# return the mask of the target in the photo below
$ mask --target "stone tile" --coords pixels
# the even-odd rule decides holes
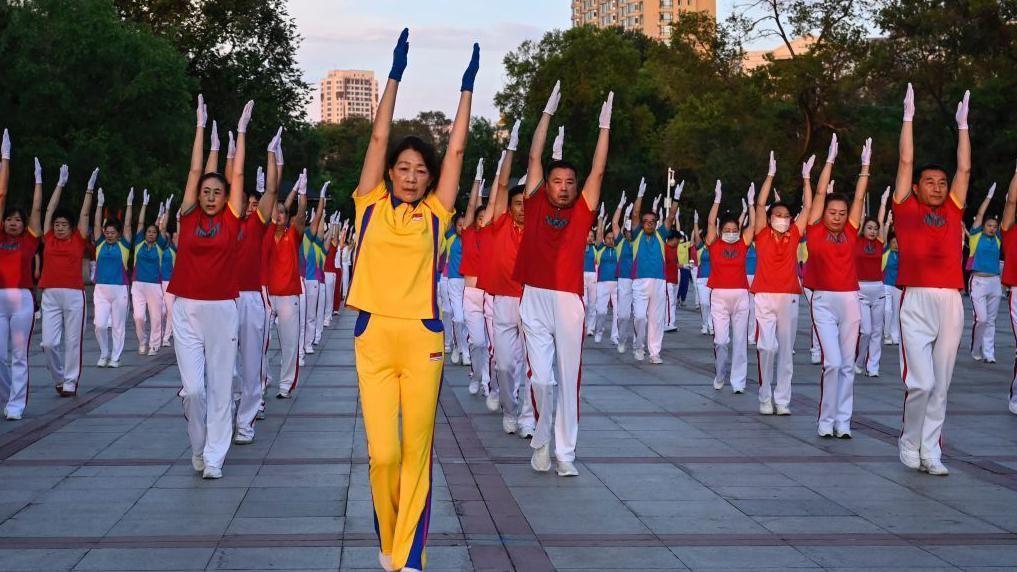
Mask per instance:
[[[942,560],[959,567],[966,568],[989,566],[1012,567],[1017,563],[1017,545],[985,545],[981,546],[928,546],[923,549]]]
[[[670,551],[663,547],[547,547],[545,550],[557,570],[575,569],[582,570],[599,570],[607,568],[632,569],[646,570],[651,569],[662,569],[679,570],[686,569],[678,558]]]
[[[250,570],[254,569],[273,570],[289,570],[294,568],[315,569],[338,569],[340,562],[340,548],[316,547],[272,547],[270,548],[221,548],[216,550],[208,566],[208,570]]]
[[[86,554],[87,550],[83,549],[0,549],[0,570],[12,572],[17,571],[34,571],[47,572],[71,570],[80,559]]]
[[[949,563],[918,547],[906,546],[857,546],[845,547],[823,546],[804,546],[797,549],[823,567],[882,567],[890,569],[896,567],[921,567],[925,568],[944,567],[949,567]]]
[[[747,570],[760,569],[815,568],[816,563],[791,546],[734,546],[712,547],[688,546],[671,546],[670,550],[687,566],[693,570],[724,569],[743,569]]]
[[[316,517],[310,516],[288,517],[267,517],[255,518],[238,516],[232,520],[226,531],[228,535],[268,534],[342,534],[345,522],[345,517]]]
[[[90,571],[160,570],[204,570],[214,552],[214,548],[156,548],[122,549],[91,549],[73,570]]]

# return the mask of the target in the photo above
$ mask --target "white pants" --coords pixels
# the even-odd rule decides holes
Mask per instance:
[[[467,332],[467,339],[474,377],[479,372],[486,394],[490,387],[490,366],[488,350],[487,330],[484,312],[484,300],[485,294],[483,290],[473,287],[464,287],[463,306],[464,316]]]
[[[884,337],[888,337],[893,344],[900,344],[900,332],[899,311],[902,291],[898,288],[894,286],[884,284],[886,308],[884,319]]]
[[[29,389],[29,374],[28,355],[34,321],[34,301],[30,289],[5,288],[0,290],[0,403],[5,404],[5,415],[18,416],[22,415],[26,406]]]
[[[810,307],[810,317],[812,328],[810,328],[811,334],[811,340],[810,353],[813,361],[815,362],[821,359],[821,355],[822,353],[819,339],[815,325],[815,317],[811,310],[813,299],[814,291],[807,288],[803,288],[804,294]]]
[[[817,333],[823,362],[820,383],[820,411],[818,421],[819,430],[827,431],[849,431],[853,408],[854,360],[856,354],[861,320],[858,291],[841,292],[823,291],[812,291],[812,315],[814,327]]]
[[[115,361],[119,361],[124,347],[128,304],[128,287],[124,285],[114,285],[96,284],[93,293],[95,317],[94,318],[95,332],[100,352],[100,358]],[[107,329],[112,329],[112,349],[107,334]]]
[[[162,327],[162,289],[160,283],[136,282],[131,285],[131,297],[134,323],[139,345],[139,348],[160,347],[163,338]],[[145,331],[146,319],[146,308],[148,313],[147,322],[150,326],[150,335],[146,335]]]
[[[676,315],[678,304],[677,296],[678,288],[678,284],[667,282],[665,292],[666,300],[665,304],[666,318],[665,330],[673,330],[677,328],[677,319]]]
[[[314,331],[313,344],[318,345],[320,342],[324,327],[326,298],[326,281],[321,281],[318,288],[316,310],[316,314],[314,324]]]
[[[315,339],[319,297],[320,282],[317,280],[304,280],[305,304],[303,341],[305,354],[314,352],[312,346]]]
[[[163,338],[162,342],[163,346],[169,346],[173,331],[172,324],[173,303],[176,297],[175,295],[168,292],[169,281],[162,281],[163,301]]]
[[[439,279],[437,287],[437,292],[441,317],[443,323],[444,349],[446,353],[450,352],[453,345],[454,333],[454,324],[450,301],[448,295],[448,278],[442,274]]]
[[[664,329],[666,322],[666,284],[663,279],[653,278],[640,278],[632,281],[633,297],[633,318],[635,331],[634,350],[648,349],[651,356],[659,356],[661,351]]]
[[[622,344],[626,343],[634,336],[634,332],[632,322],[633,300],[632,279],[628,278],[619,278],[617,282],[617,288],[616,293],[617,305],[615,306],[618,326],[618,343]]]
[[[207,301],[178,297],[174,305],[175,352],[182,383],[180,392],[193,455],[203,457],[207,467],[221,468],[230,445],[232,436],[232,375],[237,353],[238,313],[236,300]]]
[[[247,437],[253,437],[255,417],[262,401],[262,373],[266,323],[266,303],[260,291],[241,291],[236,303],[238,310],[238,350],[236,358],[236,375],[233,386],[234,401],[240,401],[237,408],[236,421],[238,434]]]
[[[982,276],[972,275],[970,279],[970,295],[973,313],[973,322],[971,338],[971,350],[973,357],[989,360],[995,360],[995,342],[996,324],[1002,289],[1000,276]]]
[[[695,284],[697,299],[701,311],[702,323],[703,321],[702,332],[711,334],[714,332],[710,309],[711,299],[711,288],[707,287],[708,282],[708,278],[696,278]]]
[[[261,290],[262,296],[266,304],[266,312],[265,331],[262,358],[262,382],[263,390],[267,388],[272,382],[272,377],[269,366],[269,349],[271,345],[272,331],[272,327],[276,321],[276,314],[273,308],[272,303],[265,286],[261,286]]]
[[[487,344],[489,370],[492,381],[487,388],[488,393],[498,394],[500,392],[501,382],[499,381],[500,373],[498,369],[493,343],[494,337],[494,317],[493,296],[484,292],[484,305],[483,309],[484,313],[485,329]]]
[[[964,321],[963,307],[960,293],[954,289],[909,287],[903,290],[900,312],[901,334],[901,361],[902,375],[906,388],[903,418],[903,427],[899,443],[901,447],[911,452],[917,451],[922,459],[938,461],[941,457],[940,439],[945,417],[948,391],[952,377]]]
[[[452,322],[452,327],[446,329],[446,343],[451,351],[458,351],[462,357],[469,355],[469,348],[467,331],[464,312],[464,296],[465,282],[463,278],[447,278],[446,294],[448,307],[446,311]]]
[[[750,291],[749,296],[749,312],[747,322],[747,339],[749,343],[756,343],[757,334],[756,310],[754,302],[754,296]],[[747,275],[747,280],[750,287],[752,286],[754,279],[754,274],[752,275]]]
[[[597,283],[597,273],[584,271],[584,292],[583,301],[585,308],[585,327],[587,335],[593,334],[596,317]]]
[[[345,302],[345,299],[348,292],[349,286],[351,264],[345,263],[342,265],[341,280],[342,284],[341,297],[341,301]]]
[[[581,297],[573,293],[526,286],[520,305],[520,315],[525,333],[524,341],[531,371],[531,387],[536,409],[536,429],[530,445],[536,450],[549,444],[553,425],[556,458],[560,461],[574,462],[579,422],[579,393],[581,381],[581,355],[584,336],[583,327],[585,312]],[[555,380],[553,364],[556,357],[558,366],[558,376]]]
[[[1008,301],[1012,330],[1017,342],[1017,299],[1014,295],[1014,288],[1010,288],[1008,297]],[[1015,356],[1015,361],[1013,378],[1011,384],[1009,394],[1009,403],[1011,409],[1017,409],[1017,356]]]
[[[758,335],[757,344],[757,353],[760,372],[759,389],[759,401],[763,403],[772,399],[777,405],[788,406],[791,398],[791,385],[793,374],[793,352],[796,333],[795,327],[796,323],[795,317],[798,313],[799,295],[786,293],[756,293],[753,298]]]
[[[880,365],[882,346],[882,337],[885,303],[885,290],[882,282],[871,281],[859,282],[859,297],[861,322],[856,363],[857,367],[864,369],[868,373],[878,373]]]
[[[47,358],[47,363],[56,387],[67,392],[76,392],[81,373],[82,351],[82,342],[86,309],[85,290],[62,288],[48,288],[43,290],[41,302],[42,328],[42,349]]]
[[[715,382],[730,382],[732,389],[743,391],[746,385],[747,367],[747,330],[749,307],[749,295],[747,289],[730,289],[716,288],[711,291],[709,304],[714,334],[715,364]]]
[[[303,328],[300,319],[300,297],[296,295],[288,296],[270,296],[271,306],[277,317],[277,323],[280,345],[280,374],[279,385],[280,391],[288,392],[294,390],[298,381],[300,339]]]
[[[305,337],[307,309],[307,281],[301,276],[301,292],[298,299],[298,363],[302,365],[305,355]]]
[[[536,424],[532,403],[529,378],[527,374],[527,363],[520,312],[520,298],[504,296],[494,296],[492,301],[493,317],[493,345],[499,384],[503,416],[515,420],[519,426],[534,429]]]
[[[606,326],[608,315],[608,308],[609,304],[613,311],[611,338],[614,343],[617,343],[618,337],[618,282],[614,281],[597,282],[596,312],[595,325],[594,329],[597,336],[602,336]]]
[[[333,314],[337,309],[335,306],[335,295],[337,276],[335,272],[325,272],[324,291],[324,300],[323,319],[322,323],[323,327],[331,325],[331,319]]]

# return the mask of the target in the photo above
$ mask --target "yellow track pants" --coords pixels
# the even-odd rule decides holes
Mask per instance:
[[[369,468],[376,527],[383,554],[391,556],[394,568],[398,570],[404,567],[423,570],[426,563],[425,546],[430,515],[432,446],[437,403],[440,388],[444,353],[441,321],[396,318],[360,312],[355,328],[355,355],[362,409],[368,443]],[[403,421],[400,435],[400,412]]]

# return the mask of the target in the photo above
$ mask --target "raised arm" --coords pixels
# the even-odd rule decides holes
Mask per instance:
[[[878,208],[877,221],[879,228],[880,240],[885,243],[888,232],[889,226],[887,219],[887,202],[892,188],[888,186],[881,196],[879,210]]]
[[[41,212],[42,208],[42,188],[41,169],[37,157],[35,160],[35,183],[33,193],[33,198],[28,223],[28,228],[30,232],[37,237],[42,236]]]
[[[768,172],[757,197],[755,204],[750,210],[753,211],[753,222],[750,226],[756,234],[766,228],[768,224],[766,212],[767,204],[772,187],[773,179],[776,172],[776,163],[774,153],[772,150],[769,157]]]
[[[125,218],[123,224],[123,236],[128,243],[133,243],[133,237],[134,235],[132,230],[133,212],[134,190],[132,186],[127,198]]]
[[[4,212],[6,207],[6,202],[9,186],[10,164],[11,143],[8,131],[5,127],[2,136],[2,142],[0,142],[0,213]]]
[[[822,216],[825,205],[825,195],[832,191],[832,187],[830,184],[832,174],[832,170],[839,147],[836,133],[831,138],[827,159],[821,172],[815,196],[813,198],[811,213],[809,220],[810,224],[818,223]]]
[[[604,243],[605,227],[605,216],[601,215],[603,216],[598,216],[597,222],[597,226],[595,236],[595,244],[598,246]]]
[[[196,114],[198,119],[192,149],[190,165],[188,176],[180,206],[181,213],[186,214],[196,206],[198,190],[198,183],[202,175],[203,144],[204,130],[207,120],[207,109],[204,102],[203,96],[199,94]]]
[[[59,204],[62,192],[67,182],[68,174],[68,168],[66,164],[61,166],[57,185],[48,202],[43,224],[43,234],[48,233],[52,227],[52,221],[53,215]]]
[[[752,206],[756,201],[755,193],[756,194],[754,183],[751,183],[746,199],[749,206],[747,209],[748,213],[748,223],[742,231],[742,237],[747,245],[751,245],[754,239],[756,232],[756,208],[752,208]]]
[[[639,229],[641,222],[643,198],[647,187],[645,178],[641,178],[638,189],[636,199],[633,205],[631,216],[631,225],[634,232]]]
[[[973,222],[971,230],[973,233],[974,229],[983,227],[984,217],[992,198],[993,198],[997,184],[994,182],[989,189],[985,198],[980,205]]]
[[[608,155],[610,134],[610,126],[612,114],[614,91],[608,93],[608,98],[602,105],[599,121],[599,133],[590,173],[586,180],[582,193],[590,210],[595,210],[599,203],[604,174],[606,170],[606,164]]]
[[[435,195],[445,208],[449,210],[454,209],[467,142],[469,129],[473,93],[475,80],[479,67],[479,44],[474,43],[471,59],[463,75],[461,87],[460,99],[450,135],[446,152],[443,159],[440,178],[435,189]]]
[[[297,210],[291,222],[298,236],[302,236],[305,230],[307,218],[306,215],[307,204],[306,191],[306,168],[299,177],[294,189],[297,199]]]
[[[469,228],[473,226],[475,219],[478,201],[479,201],[479,193],[481,184],[481,180],[475,180],[472,185],[465,213],[463,215],[464,228]],[[482,163],[478,164],[478,169],[482,169]]]
[[[254,104],[253,100],[249,100],[245,105],[238,123],[235,155],[232,164],[232,174],[230,178],[230,188],[228,200],[229,206],[239,218],[246,209],[244,191],[244,171],[246,140],[246,133],[252,114]]]
[[[616,232],[621,232],[621,219],[624,207],[626,203],[626,192],[622,190],[621,197],[619,203],[612,216],[612,226]]]
[[[489,193],[485,217],[488,222],[493,222],[499,216],[507,210],[507,188],[504,192],[500,192],[500,181],[507,151],[503,150],[496,168],[496,172]],[[506,207],[499,209],[499,203],[504,201]]]
[[[1015,214],[1017,214],[1017,171],[1016,169],[1011,179],[1009,186],[1001,222],[1001,229],[1005,232],[1009,231],[1015,223]]]
[[[957,122],[958,131],[957,166],[951,186],[950,192],[958,206],[963,209],[965,205],[970,181],[971,167],[971,150],[968,126],[968,115],[970,91],[965,91],[962,101],[958,103],[957,110],[955,117]]]
[[[854,196],[849,213],[849,222],[857,228],[861,229],[861,221],[864,210],[867,186],[869,181],[869,177],[871,158],[871,152],[872,138],[867,138],[863,147],[861,155],[861,170],[857,179]]]
[[[210,151],[205,164],[204,171],[206,173],[218,172],[218,157],[220,149],[220,141],[218,135],[217,122],[213,120],[211,129],[210,140]]]
[[[233,133],[232,131],[228,131],[228,146],[224,171],[224,175],[227,179],[227,181],[231,183],[236,150],[236,145]]]
[[[705,240],[706,245],[711,245],[716,239],[718,235],[717,222],[722,196],[722,186],[721,181],[717,180],[715,187],[715,196],[708,215],[708,222],[707,234]]]
[[[143,189],[143,201],[141,210],[139,215],[135,232],[135,236],[143,238],[144,234],[146,217],[147,207],[149,203],[150,197],[147,189]]]
[[[366,153],[360,178],[356,191],[357,196],[369,193],[383,181],[387,150],[395,104],[399,85],[406,67],[409,47],[408,38],[408,27],[401,32],[393,53],[393,64],[373,123],[371,138]]]
[[[514,124],[510,136],[509,143],[504,152],[495,178],[496,182],[492,189],[492,195],[489,200],[494,206],[494,219],[507,212],[509,203],[508,190],[508,184],[511,178],[511,168],[515,153],[518,148],[519,136],[519,131],[521,123],[518,119]]]
[[[525,193],[527,197],[531,196],[543,182],[544,177],[543,173],[542,156],[551,119],[556,111],[560,102],[560,81],[556,81],[534,133],[529,151]]]
[[[323,219],[326,201],[327,201],[327,189],[331,181],[326,181],[320,191],[318,202],[312,215],[311,228],[311,233],[315,236],[320,236],[323,225]]]
[[[802,198],[802,208],[795,220],[795,224],[798,228],[800,234],[804,235],[807,225],[810,220],[813,201],[813,192],[811,182],[811,172],[816,158],[813,154],[807,161],[802,164],[803,191]]]
[[[92,173],[87,184],[85,194],[79,214],[77,228],[81,236],[87,239],[89,235],[89,214],[99,171],[97,167]]]
[[[910,195],[912,188],[914,161],[913,126],[913,119],[915,111],[914,93],[912,85],[908,82],[904,103],[903,123],[899,140],[899,160],[893,196],[894,203],[901,203]]]
[[[103,191],[100,187],[97,192],[95,215],[92,222],[92,230],[93,240],[97,242],[101,238],[104,221],[102,216],[104,203],[104,195]]]

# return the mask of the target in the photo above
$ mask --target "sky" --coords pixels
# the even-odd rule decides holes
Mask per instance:
[[[499,116],[492,100],[504,83],[505,74],[502,62],[505,55],[526,40],[539,40],[547,30],[570,27],[570,0],[288,0],[289,10],[303,39],[296,58],[305,78],[315,89],[314,98],[308,108],[309,119],[318,120],[317,85],[329,69],[373,69],[382,89],[391,65],[392,49],[402,27],[410,27],[409,65],[403,77],[396,109],[396,118],[409,118],[421,111],[441,110],[451,117],[454,113],[462,74],[469,59],[472,42],[480,42],[481,64],[474,92],[473,114],[493,119]],[[720,18],[726,17],[734,0],[719,0]]]

